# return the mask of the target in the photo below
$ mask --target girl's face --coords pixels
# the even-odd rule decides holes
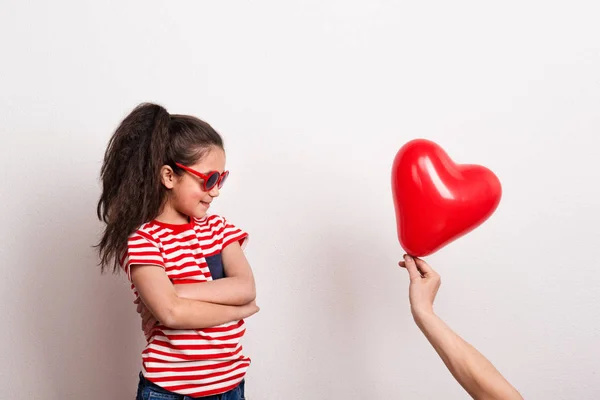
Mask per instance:
[[[171,223],[185,223],[189,217],[201,218],[206,215],[212,201],[219,196],[218,184],[208,191],[203,190],[204,184],[204,180],[190,172],[184,171],[182,175],[178,176],[173,173],[171,169],[167,167],[163,167],[162,179],[163,183],[169,189],[169,198],[161,215],[172,221],[163,221]],[[189,166],[189,168],[207,176],[212,172],[217,171],[220,175],[224,172],[226,159],[224,151],[220,148],[216,147],[212,147],[204,156],[200,161],[193,165]]]

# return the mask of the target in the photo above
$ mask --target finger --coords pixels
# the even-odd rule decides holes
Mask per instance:
[[[408,271],[409,275],[411,281],[421,278],[421,274],[419,272],[415,263],[414,259],[408,255],[404,256],[405,267]]]
[[[429,276],[427,275],[431,274],[436,272],[430,267],[428,263],[427,263],[423,260],[419,258],[416,258],[415,261],[416,265],[421,272],[424,276]]]
[[[149,323],[148,321],[144,327],[144,331],[147,335],[148,334],[151,332],[154,325],[154,324],[151,323],[151,320]]]
[[[157,325],[157,323],[156,319],[152,318],[148,321],[147,326],[147,328],[146,328],[148,332],[151,332],[153,328]]]
[[[146,313],[142,316],[142,320],[145,325],[151,318],[153,316],[149,313]]]
[[[135,304],[139,304],[140,302],[140,297],[137,297],[134,301],[133,303]]]
[[[399,264],[400,267],[405,268],[406,268],[405,262],[404,261],[400,261]]]
[[[151,317],[152,319],[152,314],[146,310],[143,311],[145,311],[142,315],[142,320],[144,321],[148,321]]]
[[[152,322],[151,320],[147,320],[144,326],[144,330],[145,332],[149,332],[151,330],[152,326]]]
[[[141,313],[142,311],[143,306],[141,305],[143,304],[139,303],[138,304],[136,308],[137,313]]]
[[[150,331],[152,324],[150,320],[146,320],[143,326],[143,329],[145,333],[148,333]]]

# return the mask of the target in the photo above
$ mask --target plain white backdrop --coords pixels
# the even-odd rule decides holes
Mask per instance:
[[[129,287],[122,276],[100,275],[94,246],[102,228],[94,213],[100,190],[98,177],[106,142],[121,119],[142,100],[162,103],[170,112],[193,114],[210,122],[225,138],[231,176],[215,210],[252,234],[247,252],[257,278],[260,313],[249,320],[245,348],[254,361],[248,376],[248,397],[253,400],[364,399],[463,399],[467,397],[414,325],[408,309],[406,272],[396,266],[403,252],[397,242],[390,184],[391,163],[397,150],[407,141],[421,136],[439,142],[456,162],[484,164],[498,174],[505,193],[497,212],[481,227],[428,259],[444,278],[436,308],[442,319],[485,354],[528,399],[597,399],[600,395],[600,267],[597,258],[600,235],[600,28],[597,1],[493,1],[239,1],[214,3],[187,1],[2,1],[0,7],[0,170],[2,174],[0,241],[3,277],[0,281],[0,399],[133,399],[143,342]]]

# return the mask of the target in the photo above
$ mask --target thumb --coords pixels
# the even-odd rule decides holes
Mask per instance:
[[[412,281],[420,279],[422,277],[416,265],[414,260],[411,256],[407,255],[404,256],[404,261],[405,267],[408,271],[411,282]]]

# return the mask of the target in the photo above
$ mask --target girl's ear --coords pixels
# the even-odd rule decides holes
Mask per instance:
[[[168,189],[173,189],[174,186],[177,178],[173,170],[170,166],[166,165],[162,165],[160,173],[161,179],[162,184]]]

